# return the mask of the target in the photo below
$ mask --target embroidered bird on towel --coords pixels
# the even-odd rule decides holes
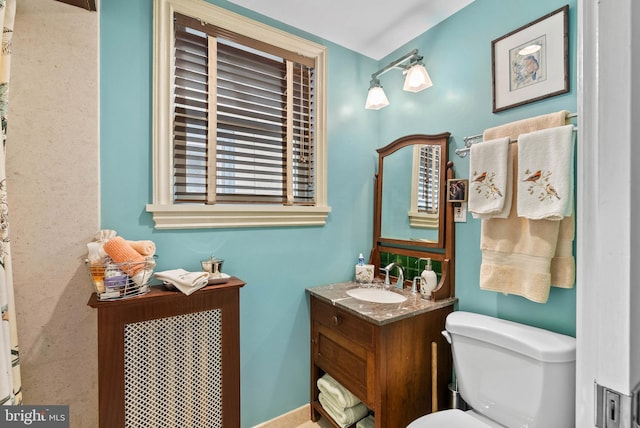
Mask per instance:
[[[527,181],[531,182],[535,182],[539,180],[542,175],[542,171],[540,170],[539,170],[534,173],[530,175],[526,178],[521,181],[525,182]]]
[[[554,196],[559,200],[561,199],[554,187],[550,183],[545,186],[545,190],[549,196],[550,197]]]
[[[485,171],[473,179],[474,182],[480,182],[484,181],[487,175],[487,172]]]
[[[496,194],[500,197],[502,197],[503,196],[501,192],[497,187],[495,184],[491,183],[489,187],[491,193]]]
[[[487,199],[491,198],[495,199],[503,196],[502,192],[495,183],[494,179],[497,173],[484,171],[479,174],[474,170],[472,182],[475,186],[475,191],[480,195],[484,190],[484,197]]]
[[[527,169],[524,173],[526,178],[522,179],[522,182],[529,182],[530,184],[527,190],[533,196],[537,189],[540,191],[538,199],[541,201],[548,199],[550,200],[554,198],[561,199],[560,196],[554,186],[549,182],[549,178],[553,173],[550,171],[537,170],[533,175],[530,170]]]

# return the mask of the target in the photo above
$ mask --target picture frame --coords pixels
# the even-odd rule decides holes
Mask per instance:
[[[569,92],[569,41],[568,24],[569,6],[566,5],[491,42],[492,58],[493,114],[501,111]]]
[[[468,179],[447,179],[447,201],[455,203],[466,202],[468,198]]]

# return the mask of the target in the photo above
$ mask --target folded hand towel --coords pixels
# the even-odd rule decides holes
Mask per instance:
[[[511,208],[512,180],[512,163],[509,157],[509,136],[472,145],[470,151],[470,168],[471,174],[470,178],[469,205],[469,210],[475,218],[489,218],[493,217],[502,218],[508,217]]]
[[[366,417],[357,422],[356,427],[357,428],[374,428],[375,424],[375,420],[373,415],[370,415]]]
[[[149,240],[142,240],[140,241],[127,241],[131,246],[135,250],[143,256],[147,257],[155,255],[156,248],[155,243]]]
[[[209,274],[206,272],[189,272],[183,269],[175,269],[155,273],[155,277],[159,280],[175,286],[186,295],[189,295],[201,288],[207,285],[209,278]]]
[[[123,272],[132,277],[145,268],[145,258],[136,251],[121,237],[116,236],[105,243],[103,248],[106,253],[115,263],[120,265],[119,267]]]
[[[351,407],[361,402],[360,400],[328,374],[325,374],[317,380],[317,384],[319,391],[332,398],[334,402],[338,403],[341,408]]]
[[[320,393],[318,399],[323,408],[336,423],[343,428],[355,423],[367,415],[368,411],[367,407],[362,403],[357,404],[354,406],[345,408],[341,408],[339,404],[332,400],[330,396],[326,396],[322,393]]]
[[[518,137],[518,171],[517,208],[518,216],[536,220],[540,219],[559,220],[572,214],[573,205],[574,173],[574,150],[573,125],[567,125],[523,134]]]

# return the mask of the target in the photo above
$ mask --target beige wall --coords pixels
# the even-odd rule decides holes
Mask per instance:
[[[97,318],[94,310],[86,306],[91,289],[82,261],[86,252],[86,244],[99,227],[98,60],[98,14],[51,0],[19,0],[14,30],[8,125],[7,169],[14,276],[24,404],[70,404],[71,427],[97,427]]]

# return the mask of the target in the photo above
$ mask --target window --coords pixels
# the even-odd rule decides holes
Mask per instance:
[[[326,185],[326,153],[325,112],[326,48],[242,17],[202,1],[190,0],[155,0],[154,114],[153,203],[147,206],[158,228],[287,226],[322,225],[331,209],[327,206]]]
[[[438,228],[438,221],[439,203],[440,197],[439,193],[441,152],[440,146],[434,145],[414,145],[413,162],[413,171],[411,203],[411,208],[408,214],[410,219],[410,225],[413,227],[432,228]]]

